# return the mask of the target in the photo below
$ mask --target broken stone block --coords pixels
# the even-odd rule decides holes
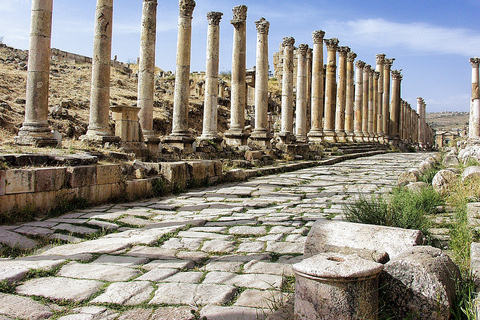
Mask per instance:
[[[68,179],[70,187],[75,188],[93,185],[96,184],[96,179],[97,173],[96,166],[79,166],[75,167],[67,167]]]
[[[66,168],[60,168],[39,168],[35,169],[35,191],[37,192],[54,191],[59,190],[65,187],[66,183],[67,173]]]
[[[123,177],[121,166],[117,164],[111,164],[107,165],[98,165],[97,168],[97,184],[101,185],[104,184],[118,183],[118,182],[122,181]]]
[[[440,171],[436,173],[432,180],[432,185],[435,191],[439,192],[443,192],[447,191],[450,186],[456,181],[456,174],[449,170],[440,170]]]

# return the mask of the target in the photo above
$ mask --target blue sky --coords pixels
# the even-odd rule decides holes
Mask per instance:
[[[192,71],[203,71],[205,67],[207,24],[206,15],[207,11],[219,11],[225,13],[221,24],[220,71],[229,71],[231,66],[233,28],[229,22],[232,17],[232,7],[241,4],[248,5],[247,34],[247,66],[252,67],[255,63],[256,33],[254,21],[264,16],[270,23],[269,50],[270,62],[284,36],[294,36],[297,45],[303,43],[312,44],[311,32],[322,28],[326,33],[326,38],[338,37],[342,46],[348,46],[358,54],[358,58],[374,66],[376,53],[384,53],[389,57],[396,57],[393,69],[403,69],[402,97],[416,107],[416,96],[424,97],[429,112],[446,111],[468,111],[470,98],[471,68],[468,58],[480,55],[480,0],[338,0],[334,1],[278,0],[245,0],[241,1],[221,0],[198,0],[194,15],[192,37]],[[85,55],[91,56],[93,40],[93,23],[96,0],[54,0],[52,47]],[[142,0],[115,0],[112,55],[117,55],[120,61],[136,61],[139,51]],[[8,45],[28,50],[31,0],[0,0],[0,35]],[[175,71],[175,65],[178,7],[178,0],[160,0],[158,5],[157,32],[157,66],[165,70]]]

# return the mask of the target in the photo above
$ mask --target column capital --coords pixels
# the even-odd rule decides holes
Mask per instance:
[[[313,43],[316,44],[323,44],[323,41],[325,33],[323,30],[318,30],[313,32],[312,31],[312,35]]]
[[[188,17],[192,17],[194,9],[196,5],[195,1],[193,0],[180,0],[179,2],[180,14],[183,16]]]
[[[298,49],[298,53],[301,55],[306,57],[309,47],[308,44],[305,44],[303,43],[299,45]]]
[[[284,47],[293,47],[295,43],[295,39],[292,37],[284,37],[282,42]]]
[[[360,60],[358,60],[355,64],[357,68],[362,69],[365,67],[366,63],[364,61]]]
[[[417,97],[417,102],[423,104],[424,100],[422,97]]]
[[[257,32],[260,34],[267,34],[268,36],[269,31],[270,23],[263,17],[259,20],[255,21]]]
[[[380,72],[374,70],[373,74],[375,79],[378,80],[380,76]]]
[[[324,39],[324,41],[327,47],[327,50],[331,50],[336,51],[339,41],[337,38],[332,38],[330,39]]]
[[[383,53],[379,53],[381,54],[376,54],[376,63],[380,65],[384,64],[385,63],[386,55]]]
[[[472,66],[473,67],[478,68],[480,63],[480,58],[476,57],[472,57],[474,58],[470,58],[470,62]]]
[[[209,23],[209,25],[214,25],[218,26],[219,25],[223,15],[223,13],[219,12],[211,11],[207,13],[207,19]]]
[[[337,51],[339,54],[340,55],[346,56],[349,51],[350,53],[350,48],[347,46],[338,46],[337,49]]]
[[[395,80],[402,80],[403,76],[404,75],[402,75],[400,70],[393,70],[391,71],[392,77]]]
[[[384,61],[384,66],[388,68],[390,68],[392,66],[395,59],[396,58],[385,58]]]
[[[371,65],[365,64],[364,68],[364,72],[368,72],[367,73],[371,72],[372,68],[371,69]]]
[[[355,58],[356,60],[357,54],[351,51],[349,53],[348,51],[347,58],[347,62],[354,62]]]
[[[232,10],[233,14],[233,19],[231,20],[231,24],[235,25],[238,24],[245,23],[245,22],[247,18],[247,13],[248,7],[244,5],[237,5],[239,6],[235,6]]]

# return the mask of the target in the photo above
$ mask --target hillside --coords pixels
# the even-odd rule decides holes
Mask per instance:
[[[462,130],[468,126],[469,118],[469,112],[440,112],[438,113],[427,113],[427,122],[432,125],[433,129],[440,131],[451,131]]]

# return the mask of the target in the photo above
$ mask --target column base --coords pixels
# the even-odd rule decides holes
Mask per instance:
[[[353,132],[346,132],[346,141],[350,143],[354,143],[355,141],[355,137]]]
[[[17,135],[14,139],[15,144],[19,145],[40,147],[44,147],[61,145],[61,140],[60,143],[55,139],[53,133],[50,128],[47,122],[43,123],[30,123],[24,122]]]
[[[354,135],[354,142],[360,143],[364,142],[363,137],[363,133],[361,132],[355,132]]]
[[[147,148],[151,154],[159,154],[161,151],[160,144],[161,140],[159,137],[153,136],[145,136],[144,134],[144,143],[145,143]]]
[[[295,138],[297,143],[301,143],[303,144],[307,143],[309,139],[308,139],[307,135],[296,135]]]
[[[309,141],[314,142],[322,142],[324,139],[324,134],[322,130],[311,130],[307,135],[309,139]]]
[[[90,129],[85,135],[81,136],[80,136],[79,140],[102,144],[102,145],[108,143],[117,143],[121,141],[121,138],[116,136],[108,135],[101,133],[92,132]]]
[[[280,132],[278,135],[278,137],[280,140],[282,144],[288,144],[296,141],[296,139],[294,135],[291,132],[287,131],[283,131],[285,132]]]
[[[339,132],[335,132],[335,134],[337,142],[342,143],[346,143],[347,141],[346,137],[346,133],[343,131],[337,131]]]
[[[220,135],[210,134],[206,134],[208,135],[203,135],[200,137],[196,139],[197,145],[197,152],[212,152],[214,148],[216,152],[222,151],[223,149],[223,139]]]
[[[185,152],[189,153],[193,152],[193,144],[195,140],[193,137],[185,135],[170,135],[165,137],[162,141],[163,143],[168,145],[174,147],[178,148]]]
[[[227,145],[234,146],[242,146],[247,145],[249,134],[247,133],[243,130],[229,130],[224,133],[224,138]]]
[[[337,142],[336,138],[335,133],[334,131],[324,131],[324,141],[331,143],[335,143]]]
[[[269,132],[261,131],[255,131],[251,134],[250,138],[254,143],[256,145],[263,148],[271,148],[271,140],[272,136]]]

